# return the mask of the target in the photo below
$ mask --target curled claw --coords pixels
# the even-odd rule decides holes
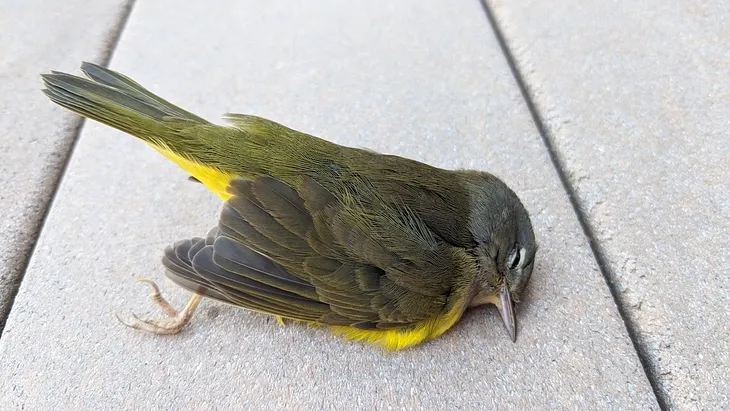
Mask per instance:
[[[152,292],[149,296],[151,300],[165,312],[169,318],[158,320],[141,318],[132,312],[130,319],[125,321],[115,311],[115,315],[120,322],[126,326],[135,329],[162,335],[176,334],[180,332],[190,321],[194,312],[202,300],[202,296],[198,294],[193,295],[183,310],[179,311],[172,306],[162,295],[159,288],[156,283],[148,279],[142,278],[138,278],[136,281],[147,284],[152,288]]]

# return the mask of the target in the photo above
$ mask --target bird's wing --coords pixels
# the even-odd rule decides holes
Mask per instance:
[[[436,238],[420,220],[405,207],[380,201],[366,186],[355,187],[352,191],[336,197],[311,178],[302,176],[297,190],[278,180],[268,177],[253,180],[237,179],[227,189],[232,196],[225,204],[218,226],[206,237],[179,242],[167,249],[163,261],[172,280],[195,292],[252,310],[298,320],[371,329],[382,329],[407,326],[437,315],[444,309],[451,286],[453,264],[450,246]]]

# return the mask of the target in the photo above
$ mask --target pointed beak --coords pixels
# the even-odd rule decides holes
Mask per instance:
[[[498,308],[503,321],[512,341],[515,342],[516,340],[516,320],[514,312],[514,308],[509,291],[506,287],[503,287],[500,292],[500,304]]]

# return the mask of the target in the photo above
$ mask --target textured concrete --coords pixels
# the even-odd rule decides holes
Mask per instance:
[[[38,73],[56,67],[72,67],[82,58],[97,62],[103,61],[109,53],[122,16],[126,15],[127,0],[88,1],[80,0],[53,2],[38,0],[5,0],[0,3],[0,108],[0,215],[0,331],[36,237],[44,214],[80,122],[73,116],[57,107],[49,106],[44,96],[38,94]]]
[[[0,342],[0,409],[319,409],[657,409],[655,399],[606,286],[478,2],[470,1],[318,1],[238,2],[190,1],[182,8],[177,1],[138,2],[111,65],[180,105],[215,120],[226,110],[258,114],[339,142],[412,157],[440,166],[478,168],[499,174],[517,191],[532,214],[540,248],[529,293],[518,309],[518,342],[511,344],[493,307],[474,310],[454,330],[436,341],[396,354],[331,336],[327,330],[294,325],[280,327],[269,317],[206,301],[189,328],[177,336],[159,337],[127,329],[118,323],[111,312],[158,314],[146,297],[148,290],[132,280],[141,275],[159,280],[173,303],[182,304],[188,295],[164,280],[159,260],[163,246],[177,239],[205,233],[215,221],[218,202],[199,185],[187,182],[184,174],[140,142],[97,124],[88,124],[77,147]]]
[[[603,249],[621,299],[638,331],[664,394],[676,409],[720,409],[730,404],[730,278],[728,274],[730,234],[730,57],[730,2],[719,0],[698,2],[650,0],[644,1],[582,2],[545,0],[509,1],[490,1],[547,125],[597,239]]]

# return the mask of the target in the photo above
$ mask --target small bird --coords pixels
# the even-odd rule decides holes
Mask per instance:
[[[466,170],[443,170],[410,159],[341,146],[253,115],[224,114],[230,126],[215,125],[166,101],[124,75],[87,62],[80,67],[88,79],[58,72],[42,75],[47,97],[61,106],[141,139],[179,166],[225,202],[217,224],[206,236],[187,239],[166,247],[162,261],[171,280],[194,294],[183,310],[177,310],[164,299],[155,283],[142,279],[154,289],[151,297],[168,316],[163,319],[143,319],[133,314],[125,325],[158,334],[176,334],[188,325],[203,296],[271,316],[309,324],[330,326],[335,334],[397,351],[437,337],[451,328],[470,306],[496,304],[512,341],[516,339],[515,307],[531,276],[537,247],[529,215],[515,193],[497,177],[485,172]]]

